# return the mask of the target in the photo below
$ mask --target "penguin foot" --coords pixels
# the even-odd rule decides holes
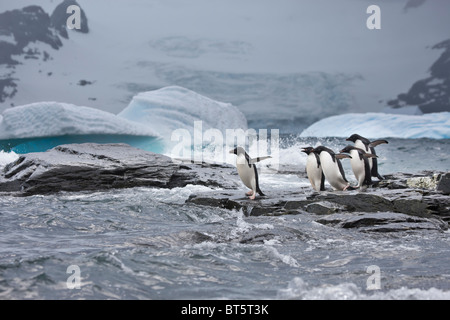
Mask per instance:
[[[253,195],[253,191],[251,190],[247,192],[246,195],[249,196]]]
[[[248,197],[250,198],[248,199],[255,200],[256,196],[256,192],[252,192],[252,195]]]

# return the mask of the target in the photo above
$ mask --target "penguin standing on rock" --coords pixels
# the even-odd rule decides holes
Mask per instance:
[[[314,190],[319,191],[325,191],[325,177],[323,173],[320,160],[320,156],[316,153],[312,147],[306,147],[302,148],[302,152],[307,154],[306,168],[306,172],[309,180]]]
[[[256,197],[256,193],[262,196],[264,196],[263,192],[260,189],[259,185],[257,167],[256,169],[255,163],[272,157],[269,156],[265,157],[260,157],[253,159],[249,157],[249,156],[242,147],[238,147],[228,152],[237,155],[236,164],[237,169],[239,176],[246,187],[247,186],[251,190],[245,194],[253,201]]]
[[[356,179],[357,179],[358,183],[357,187],[362,189],[373,184],[372,180],[370,164],[369,163],[369,159],[378,157],[377,156],[366,152],[362,149],[358,148],[354,146],[347,146],[339,152],[344,153],[349,153],[351,157],[350,160],[351,166]]]
[[[363,150],[367,153],[369,153],[376,156],[375,147],[381,144],[388,144],[388,140],[376,140],[372,142],[368,139],[361,136],[357,134],[354,134],[345,140],[350,141],[355,143],[355,147],[359,148]],[[371,170],[371,176],[376,177],[380,180],[385,179],[378,172],[378,168],[377,157],[368,159]]]
[[[319,155],[322,169],[324,175],[326,179],[335,190],[353,190],[346,178],[340,159],[345,158],[351,158],[351,156],[342,154],[336,154],[330,149],[323,146],[320,146],[313,149],[313,151]]]

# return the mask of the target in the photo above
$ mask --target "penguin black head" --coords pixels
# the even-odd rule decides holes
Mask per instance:
[[[246,154],[245,150],[241,147],[237,147],[229,151],[230,154],[235,154],[237,155],[242,154]]]
[[[357,134],[353,134],[348,138],[347,137],[346,141],[356,142],[356,140],[360,140],[364,139],[363,137]]]
[[[319,154],[324,151],[334,155],[334,152],[330,149],[324,146],[321,146],[314,148],[312,151],[318,154]]]
[[[350,153],[352,150],[357,149],[356,147],[348,145],[349,146],[347,146],[343,149],[339,151],[342,153]]]
[[[355,143],[357,141],[355,140],[360,140],[362,143],[366,145],[370,144],[370,140],[364,137],[363,137],[358,134],[354,134],[347,138],[346,141],[350,141]]]
[[[314,152],[314,148],[310,147],[303,147],[301,151],[309,155],[311,152]]]

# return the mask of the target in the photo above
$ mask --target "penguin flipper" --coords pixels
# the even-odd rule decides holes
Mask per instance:
[[[346,178],[344,170],[342,164],[339,159],[336,159],[340,173],[342,177],[345,182],[349,182],[348,181]]]
[[[249,164],[254,164],[263,160],[265,160],[273,157],[269,156],[266,156],[264,157],[260,157],[254,158],[249,160]]]
[[[325,176],[322,171],[321,181],[320,190],[321,191],[325,191]]]
[[[386,140],[376,140],[372,142],[369,144],[369,148],[370,147],[372,148],[377,146],[381,144],[386,144],[390,143]]]
[[[337,154],[335,155],[337,159],[343,159],[347,158],[352,159],[352,157],[350,155],[341,153],[339,154]]]

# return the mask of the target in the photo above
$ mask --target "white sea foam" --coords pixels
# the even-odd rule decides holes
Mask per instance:
[[[313,300],[446,300],[450,299],[450,292],[435,288],[423,289],[402,287],[398,289],[393,289],[386,291],[376,291],[372,293],[363,292],[356,284],[347,282],[342,284],[332,285],[311,286],[299,277],[296,277],[290,281],[286,289],[280,289],[277,294],[277,299],[290,299]]]
[[[18,155],[14,152],[5,152],[2,150],[0,150],[0,169],[1,169],[6,165],[18,159],[19,155]]]

